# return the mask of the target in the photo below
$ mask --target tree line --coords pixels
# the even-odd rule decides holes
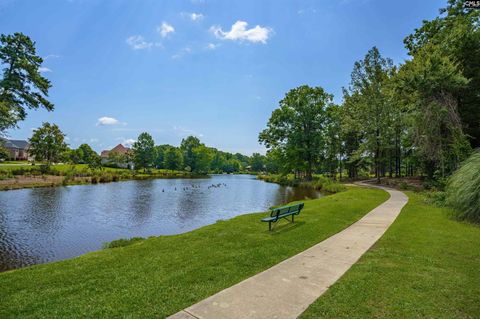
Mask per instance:
[[[311,179],[314,173],[324,173],[336,178],[342,178],[342,173],[353,179],[363,175],[374,175],[379,181],[381,177],[424,176],[428,180],[441,181],[451,174],[474,148],[480,147],[480,11],[464,7],[463,1],[449,0],[446,8],[440,10],[440,15],[432,21],[426,21],[403,41],[411,58],[399,65],[394,65],[391,59],[382,56],[378,48],[374,47],[360,60],[354,63],[349,86],[343,89],[343,101],[340,105],[333,104],[333,96],[320,87],[303,86],[290,90],[280,102],[279,108],[273,111],[266,128],[259,135],[259,141],[268,148],[267,160],[282,173],[294,173],[301,178]]]
[[[29,140],[31,147],[31,154],[35,160],[43,162],[47,165],[54,163],[88,164],[91,169],[98,169],[103,166],[118,167],[129,167],[137,169],[142,169],[146,172],[152,169],[162,169],[192,172],[197,174],[218,173],[235,173],[249,171],[261,172],[265,170],[265,157],[258,153],[254,153],[251,157],[238,153],[234,154],[218,150],[207,146],[196,137],[190,136],[183,138],[179,147],[166,144],[157,146],[152,136],[148,132],[141,133],[133,144],[129,152],[125,154],[114,152],[110,152],[107,159],[103,160],[86,142],[75,149],[70,149],[65,141],[65,135],[56,124],[44,123],[41,127],[34,130],[32,136]]]

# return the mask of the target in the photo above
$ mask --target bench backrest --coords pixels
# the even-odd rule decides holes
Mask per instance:
[[[298,214],[304,206],[304,203],[300,203],[298,204],[287,206],[279,207],[272,210],[270,216],[273,217],[274,217],[288,213],[296,213]]]

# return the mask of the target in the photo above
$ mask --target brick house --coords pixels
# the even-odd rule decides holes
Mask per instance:
[[[111,163],[111,160],[110,155],[114,153],[122,155],[128,155],[131,151],[131,149],[126,147],[121,144],[119,144],[110,150],[104,150],[101,152],[102,164],[113,164],[120,167],[127,168],[133,168],[133,163],[127,162],[129,163]]]
[[[30,145],[29,141],[23,140],[11,140],[3,138],[0,138],[0,145],[1,145],[7,149],[10,153],[10,159],[13,160],[32,160],[32,158],[29,153]]]

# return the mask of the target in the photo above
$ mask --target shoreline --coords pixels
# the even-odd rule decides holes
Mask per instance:
[[[69,177],[65,175],[18,175],[12,178],[0,180],[0,191],[7,191],[25,189],[56,187],[82,185],[91,185],[136,180],[159,179],[188,179],[209,178],[209,174],[203,175],[192,174],[190,175],[168,175],[154,174],[150,175],[146,174],[139,174],[126,177],[126,176],[111,175],[105,174],[104,176],[99,178],[94,176],[79,176]]]

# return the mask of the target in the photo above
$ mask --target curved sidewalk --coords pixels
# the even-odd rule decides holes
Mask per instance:
[[[390,194],[390,198],[385,202],[371,211],[358,221],[347,228],[312,247],[262,272],[197,303],[169,317],[173,319],[213,319],[236,318],[297,318],[313,302],[319,297],[332,285],[380,238],[397,217],[403,207],[408,201],[408,197],[402,192],[387,188],[375,186],[383,189]]]

